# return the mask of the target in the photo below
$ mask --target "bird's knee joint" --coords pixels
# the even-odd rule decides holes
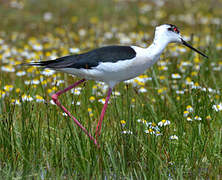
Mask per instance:
[[[50,97],[54,100],[52,101],[57,101],[58,97],[58,95],[56,94],[54,94]]]

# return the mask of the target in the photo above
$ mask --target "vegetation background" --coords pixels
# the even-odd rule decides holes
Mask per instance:
[[[221,27],[222,19],[222,2],[218,0],[150,0],[146,1],[138,0],[62,0],[0,0],[0,7],[0,104],[0,179],[46,179],[50,178],[67,179],[192,179],[222,179],[222,164],[221,149],[222,133],[221,122],[222,98],[221,94],[222,80],[222,56],[222,31]],[[99,140],[100,148],[96,148],[72,121],[55,106],[51,102],[50,94],[64,88],[79,78],[48,70],[19,66],[20,63],[36,60],[52,59],[69,54],[85,52],[94,48],[112,44],[136,45],[146,48],[152,41],[155,25],[169,23],[177,25],[185,39],[195,47],[202,50],[208,55],[209,59],[203,58],[186,48],[173,44],[169,46],[161,57],[160,61],[156,64],[143,75],[130,81],[121,83],[116,87],[105,117],[102,129],[102,134]],[[102,108],[107,87],[102,83],[89,81],[72,92],[67,93],[60,98],[63,104],[94,134],[96,126]]]

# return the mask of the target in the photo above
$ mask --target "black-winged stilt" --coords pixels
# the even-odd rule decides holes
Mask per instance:
[[[205,57],[207,57],[206,55],[194,48],[185,41],[182,38],[178,29],[175,25],[166,24],[156,27],[155,32],[155,36],[152,44],[147,48],[142,48],[135,46],[109,46],[100,48],[90,51],[86,53],[67,56],[63,57],[53,60],[36,62],[25,65],[40,66],[75,75],[83,78],[83,79],[64,89],[52,95],[52,98],[56,105],[60,107],[68,116],[72,118],[77,125],[85,132],[94,143],[96,145],[98,145],[97,139],[100,134],[101,128],[102,123],[107,106],[113,87],[118,83],[122,81],[131,79],[141,74],[158,60],[161,54],[165,48],[168,44],[173,42],[182,44],[190,48]],[[58,99],[60,95],[75,87],[86,80],[95,80],[104,82],[108,84],[109,86],[108,92],[105,103],[102,110],[99,122],[98,122],[95,134],[95,138],[90,134],[70,112],[62,105]]]

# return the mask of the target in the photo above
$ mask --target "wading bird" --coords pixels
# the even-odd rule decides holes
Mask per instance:
[[[151,45],[147,48],[142,48],[135,46],[109,46],[103,47],[81,54],[70,55],[53,60],[36,62],[31,63],[25,65],[37,66],[41,66],[45,68],[50,68],[59,71],[71,74],[83,78],[79,81],[64,89],[52,95],[52,98],[55,104],[61,108],[68,116],[74,120],[74,121],[94,143],[96,145],[98,145],[98,137],[100,134],[102,123],[109,99],[113,88],[117,83],[137,77],[154,64],[159,58],[161,54],[165,48],[169,43],[177,43],[182,44],[190,48],[205,57],[207,57],[206,55],[194,48],[185,41],[183,39],[178,29],[175,25],[169,24],[165,24],[159,26],[155,28],[155,32],[154,39]],[[64,93],[75,87],[86,80],[93,80],[105,82],[109,87],[107,95],[95,133],[95,137],[92,136],[71,113],[62,105],[57,97]]]

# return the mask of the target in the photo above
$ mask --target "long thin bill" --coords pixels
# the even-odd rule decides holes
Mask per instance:
[[[195,51],[205,57],[208,58],[208,56],[207,56],[203,53],[193,47],[185,41],[182,39],[181,40],[183,45],[184,45]]]

